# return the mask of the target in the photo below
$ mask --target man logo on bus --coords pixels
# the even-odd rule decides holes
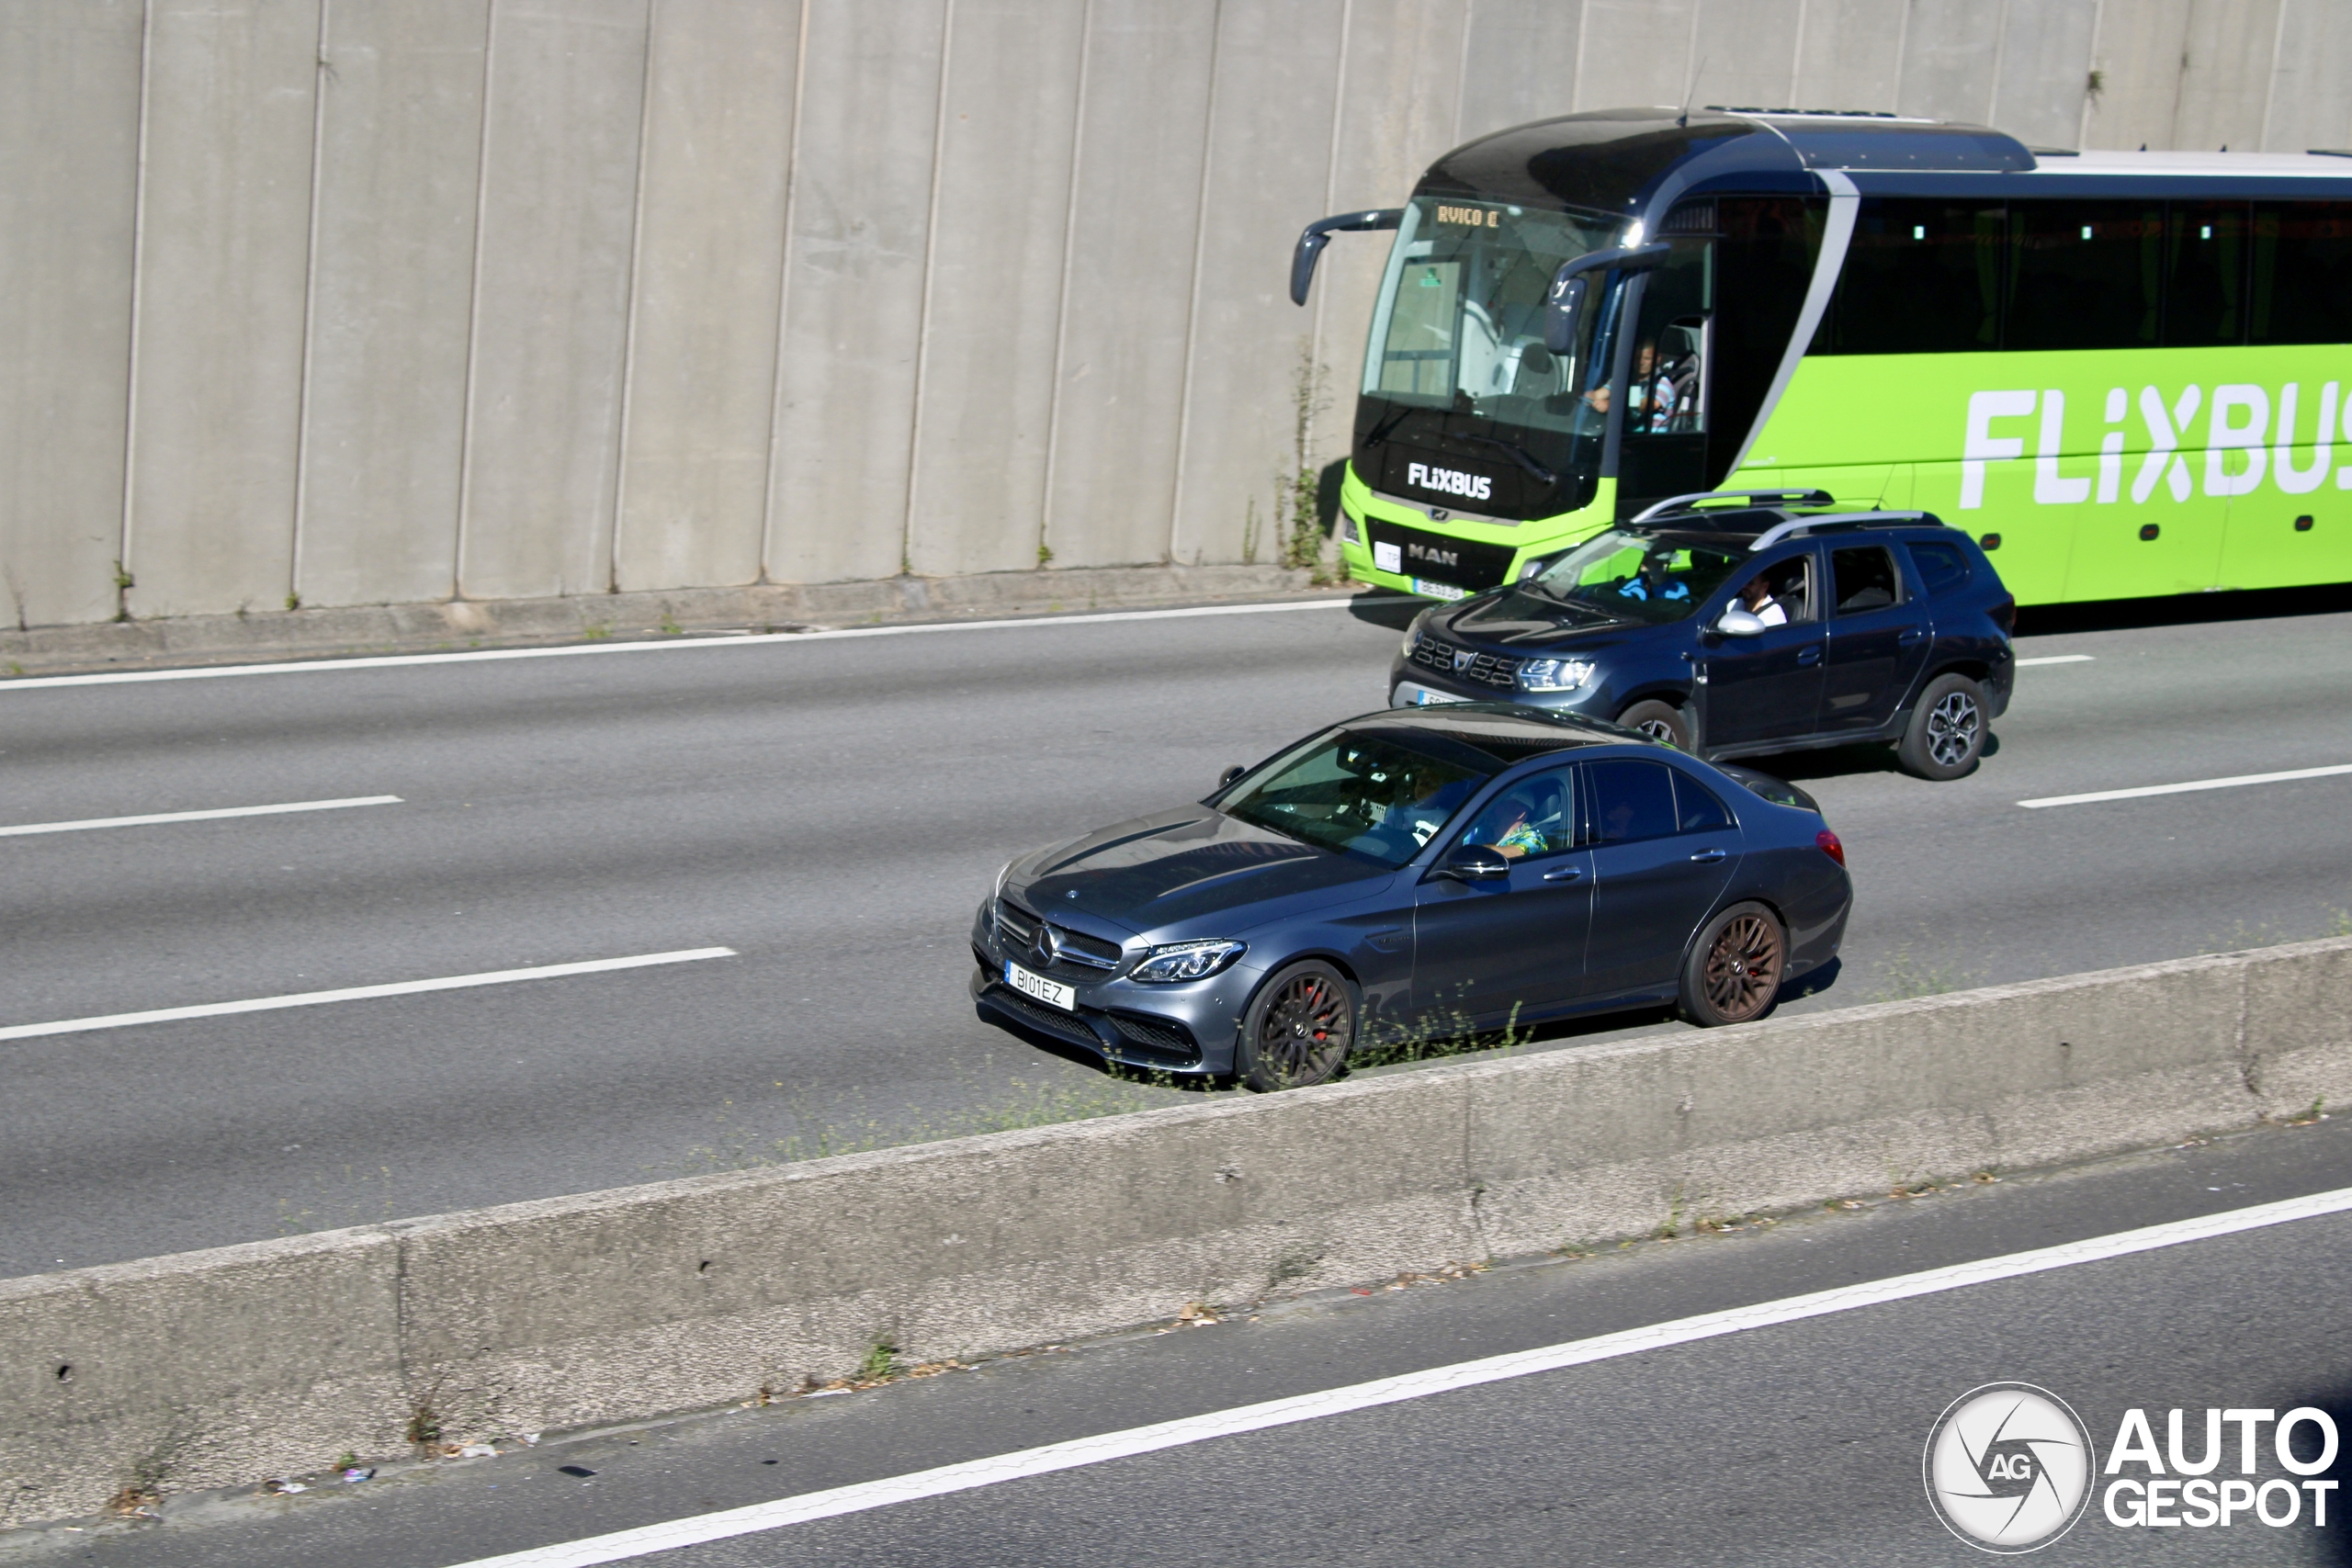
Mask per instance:
[[[1492,499],[1492,478],[1417,462],[1408,464],[1407,483],[1417,488],[1481,501]]]
[[[1408,542],[1405,552],[1418,563],[1448,567],[1459,566],[1458,553],[1422,545],[1417,542]]]

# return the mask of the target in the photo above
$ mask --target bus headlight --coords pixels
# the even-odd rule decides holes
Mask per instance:
[[[1521,689],[1532,692],[1564,692],[1580,689],[1592,679],[1597,667],[1592,660],[1573,659],[1532,659],[1523,663],[1518,672],[1517,682]]]

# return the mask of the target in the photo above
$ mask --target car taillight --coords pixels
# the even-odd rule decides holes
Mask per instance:
[[[1842,842],[1834,831],[1825,828],[1817,832],[1815,841],[1818,848],[1843,868],[1847,863]]]
[[[2005,635],[2013,635],[2016,606],[2014,597],[2006,597],[1991,608],[1990,617]]]

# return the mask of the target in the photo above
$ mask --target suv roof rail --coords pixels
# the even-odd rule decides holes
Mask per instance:
[[[1762,532],[1749,546],[1750,553],[1758,552],[1785,538],[1802,534],[1864,529],[1928,526],[1949,526],[1934,514],[1922,511],[1876,512],[1789,518]]]
[[[1736,500],[1750,505],[1835,506],[1835,498],[1824,490],[1781,490],[1696,491],[1674,496],[1652,504],[1628,521],[1639,525],[1672,513],[1699,511],[1698,502],[1720,500]]]

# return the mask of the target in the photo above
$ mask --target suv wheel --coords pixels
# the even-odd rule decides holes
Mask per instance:
[[[1960,778],[1973,771],[1981,757],[1988,733],[1983,688],[1968,677],[1948,673],[1931,681],[1921,694],[1896,752],[1902,768],[1918,777],[1939,782]]]
[[[1652,699],[1633,704],[1618,716],[1616,722],[1623,727],[1634,729],[1686,753],[1691,752],[1693,738],[1688,714],[1683,710],[1663,701]]]

